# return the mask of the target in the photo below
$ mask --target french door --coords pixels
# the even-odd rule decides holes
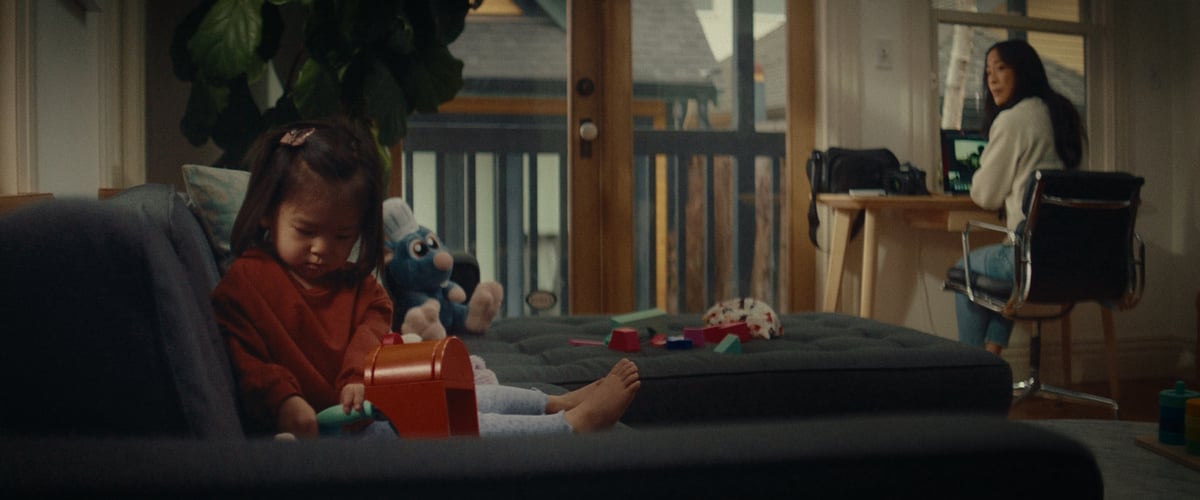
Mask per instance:
[[[812,5],[800,2],[762,2],[758,11],[750,1],[628,0],[509,2],[486,1],[450,50],[464,61],[465,88],[433,116],[414,115],[404,144],[404,192],[420,222],[435,228],[449,246],[463,248],[478,256],[484,279],[500,281],[507,293],[502,315],[611,314],[656,307],[673,313],[699,313],[718,300],[749,295],[774,304],[779,311],[812,309],[814,301],[813,252],[805,237],[801,210],[808,206],[803,162],[812,146],[812,33],[793,26],[812,26]]]

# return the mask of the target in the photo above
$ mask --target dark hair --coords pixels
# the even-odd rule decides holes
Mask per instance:
[[[999,42],[991,46],[985,54],[989,54],[994,50],[1002,61],[1014,71],[1014,86],[1012,96],[1002,108],[995,103],[987,84],[987,73],[985,68],[983,78],[984,102],[983,133],[987,135],[996,116],[1027,97],[1040,97],[1048,107],[1054,136],[1055,148],[1066,169],[1071,170],[1078,168],[1082,160],[1083,145],[1086,140],[1084,128],[1079,114],[1074,105],[1064,96],[1051,88],[1043,63],[1034,48],[1024,40],[1014,39]]]
[[[381,159],[371,134],[345,121],[311,121],[293,123],[265,133],[256,139],[245,159],[251,173],[245,199],[232,228],[231,249],[234,256],[240,256],[247,248],[258,247],[274,254],[266,229],[259,223],[266,217],[273,217],[284,199],[312,199],[327,196],[333,191],[360,201],[363,214],[357,260],[346,277],[356,282],[380,268],[383,262],[383,240],[382,205],[383,191]]]

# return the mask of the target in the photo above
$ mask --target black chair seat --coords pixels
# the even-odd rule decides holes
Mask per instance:
[[[969,238],[972,228],[1005,233],[1011,242],[1014,276],[1009,280],[998,280],[972,271],[969,294],[965,269],[955,267],[948,270],[943,288],[967,295],[973,303],[1012,319],[1035,320],[1030,339],[1030,377],[1013,385],[1014,390],[1022,390],[1017,402],[1040,392],[1109,405],[1118,416],[1115,340],[1109,307],[1127,308],[1137,304],[1144,288],[1144,245],[1134,229],[1143,179],[1127,173],[1051,170],[1037,170],[1030,176],[1023,206],[1026,218],[1012,231],[992,225],[968,223],[962,234],[964,259],[973,249]],[[1045,384],[1039,380],[1041,321],[1066,318],[1077,302],[1100,302],[1108,359],[1111,397],[1107,398]],[[1064,381],[1071,380],[1069,322],[1064,321],[1062,329]]]
[[[971,278],[971,287],[975,292],[998,298],[1002,300],[1007,300],[1011,295],[1013,284],[1011,280],[1001,280],[993,278],[977,273],[972,273]],[[959,267],[952,267],[947,271],[946,280],[947,287],[956,288],[966,290],[966,273],[964,269]]]

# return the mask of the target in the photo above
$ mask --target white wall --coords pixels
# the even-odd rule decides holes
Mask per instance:
[[[1125,161],[1115,167],[1147,178],[1138,225],[1148,247],[1147,295],[1136,308],[1116,315],[1120,373],[1123,378],[1192,376],[1194,363],[1191,354],[1196,337],[1196,295],[1200,290],[1200,271],[1196,270],[1199,225],[1194,193],[1200,188],[1197,172],[1200,142],[1195,140],[1200,129],[1194,110],[1200,108],[1200,55],[1193,49],[1200,40],[1193,28],[1200,19],[1200,3],[1187,0],[1166,0],[1150,3],[1114,0],[1111,14],[1115,51],[1110,60],[1114,68],[1116,157]],[[817,44],[822,53],[821,108],[819,144],[855,147],[884,146],[920,166],[933,164],[932,136],[938,125],[929,119],[929,73],[932,62],[927,0],[825,0],[818,12],[824,25]],[[897,213],[883,216],[875,318],[956,339],[952,294],[940,290],[942,275],[960,254],[957,234],[911,229]],[[1073,316],[1074,380],[1101,381],[1106,377],[1098,310],[1095,305],[1081,305]],[[1005,356],[1019,377],[1027,365],[1028,325],[1020,325]],[[1046,366],[1058,366],[1057,326],[1047,327],[1043,345]],[[857,272],[845,280],[840,311],[857,310]],[[875,54],[881,41],[893,47],[893,67],[878,68]],[[851,244],[848,268],[859,269],[861,240]],[[827,255],[819,252],[817,265],[822,269]],[[1058,373],[1049,369],[1047,379],[1055,382]]]
[[[98,33],[96,14],[84,12],[77,2],[64,0],[34,2],[34,41],[37,145],[36,158],[36,191],[53,193],[59,197],[76,196],[95,197],[100,185],[99,144],[100,140],[97,61]]]

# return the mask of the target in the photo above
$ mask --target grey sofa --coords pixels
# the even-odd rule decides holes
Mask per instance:
[[[219,276],[200,225],[171,187],[146,184],[105,201],[62,200],[43,203],[0,218],[0,317],[6,345],[0,352],[0,372],[9,383],[8,403],[0,415],[0,496],[79,497],[409,496],[418,494],[601,498],[792,496],[923,498],[1102,497],[1102,482],[1092,454],[1071,439],[1005,419],[996,385],[1008,369],[965,354],[954,344],[920,333],[838,315],[795,315],[784,339],[749,343],[738,358],[695,350],[674,355],[646,350],[638,358],[645,382],[623,430],[591,435],[365,443],[338,439],[289,444],[243,435],[230,372],[207,297]],[[619,353],[563,346],[565,337],[600,334],[603,317],[500,321],[488,335],[467,339],[469,348],[485,358],[503,382],[564,390],[598,376]],[[989,481],[994,471],[1017,462],[1056,474],[1022,483]],[[888,364],[884,352],[906,351],[900,364]]]

